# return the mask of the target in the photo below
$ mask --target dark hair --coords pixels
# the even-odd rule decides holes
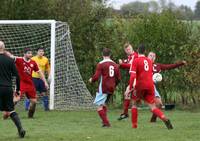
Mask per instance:
[[[138,53],[140,54],[144,54],[145,52],[145,48],[144,44],[140,44],[138,48]]]
[[[111,56],[111,50],[107,48],[104,48],[102,52],[102,55],[105,56]]]
[[[30,51],[33,51],[29,48],[24,48],[24,53],[26,53]]]
[[[44,47],[39,47],[38,46],[37,51],[41,50],[45,51]]]

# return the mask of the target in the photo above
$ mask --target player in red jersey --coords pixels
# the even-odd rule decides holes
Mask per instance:
[[[30,100],[31,103],[29,108],[28,115],[29,118],[33,118],[33,116],[35,112],[36,104],[37,100],[35,87],[33,82],[32,79],[32,73],[33,71],[38,72],[41,78],[44,82],[46,88],[48,88],[49,87],[47,82],[45,78],[43,73],[39,70],[38,66],[35,61],[31,60],[32,55],[32,51],[30,49],[26,48],[24,51],[24,57],[16,57],[7,52],[7,56],[8,55],[13,58],[15,58],[15,63],[21,79],[20,82],[20,89],[21,93],[20,97],[15,97],[14,99],[16,104],[25,94],[28,99],[30,99]]]
[[[129,71],[130,70],[131,62],[138,57],[138,53],[134,51],[130,43],[126,43],[124,46],[124,50],[128,57],[127,59],[122,61],[123,60],[119,59],[120,68],[125,69]],[[128,110],[130,103],[131,99],[131,95],[132,94],[128,93],[129,89],[129,85],[128,85],[124,93],[123,111],[119,118],[118,119],[118,120],[122,120],[123,119],[128,118]]]
[[[168,129],[173,129],[173,127],[171,124],[170,120],[167,118],[166,117],[160,109],[156,107],[154,99],[155,95],[154,94],[154,85],[152,77],[153,65],[151,60],[144,55],[145,51],[145,47],[144,45],[140,45],[138,49],[138,54],[139,52],[138,58],[135,59],[132,63],[130,71],[130,92],[132,89],[133,84],[135,77],[136,79],[136,87],[135,85],[136,95],[137,99],[132,99],[133,103],[132,110],[131,109],[132,115],[132,128],[137,128],[137,123],[138,113],[137,108],[136,101],[141,99],[145,101],[150,108],[152,113],[153,113],[159,117],[165,124]]]
[[[103,124],[102,127],[110,127],[110,123],[107,117],[107,109],[106,104],[109,100],[109,99],[112,95],[113,94],[115,89],[121,78],[121,77],[118,65],[113,61],[110,58],[111,52],[109,49],[105,48],[104,50],[103,48],[103,61],[97,64],[96,71],[92,78],[89,79],[90,84],[91,83],[99,80],[99,86],[97,94],[96,92],[96,97],[94,103],[95,104],[98,106],[97,111],[101,119]]]
[[[155,63],[156,55],[154,52],[149,52],[148,57],[151,61],[152,59],[153,65],[153,73],[160,73],[162,71],[173,69],[177,68],[186,64],[186,61],[182,61],[174,64],[165,64]],[[160,94],[159,93],[156,88],[156,82],[154,82],[155,96],[155,102],[157,107],[161,109],[163,105]],[[151,118],[150,122],[156,122],[157,117],[154,113]]]

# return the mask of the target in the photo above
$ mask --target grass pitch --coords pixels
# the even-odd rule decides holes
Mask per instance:
[[[40,110],[41,111],[36,111],[35,118],[33,119],[27,119],[27,115],[26,112],[19,112],[23,125],[27,132],[26,137],[23,139],[18,138],[16,129],[10,119],[6,120],[1,120],[0,125],[0,141],[21,141],[19,140],[28,141],[199,141],[200,137],[200,112],[178,111],[179,110],[165,112],[167,116],[171,119],[172,123],[174,126],[174,130],[167,130],[163,123],[159,119],[157,123],[150,123],[149,121],[151,114],[148,110],[139,110],[139,118],[138,129],[131,129],[131,123],[130,118],[126,120],[122,121],[116,121],[121,111],[117,110],[110,110],[108,114],[112,127],[110,128],[102,128],[100,120],[96,112],[94,111],[70,111],[66,112],[58,111],[45,112]]]

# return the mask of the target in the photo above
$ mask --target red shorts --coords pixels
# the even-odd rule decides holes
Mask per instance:
[[[136,97],[135,95],[133,100],[137,101],[136,100],[138,101],[141,100],[141,99],[150,104],[152,104],[156,101],[154,101],[155,96],[154,93],[154,89],[143,89],[139,90],[136,90]]]
[[[20,97],[23,97],[25,94],[27,98],[30,99],[36,99],[37,98],[36,91],[33,81],[32,83],[26,83],[22,81],[21,80],[20,89],[21,93]]]
[[[21,90],[20,98],[21,96],[22,98],[25,94],[27,98],[30,99],[36,99],[37,98],[36,91],[34,90]]]

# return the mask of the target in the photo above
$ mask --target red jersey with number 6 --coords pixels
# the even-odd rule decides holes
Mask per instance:
[[[109,94],[113,94],[114,90],[115,90],[116,86],[120,80],[121,79],[120,70],[119,72],[119,67],[115,62],[110,59],[104,59],[104,60],[97,64],[96,71],[92,78],[92,82],[94,82],[98,80],[100,80],[99,87],[99,88],[98,92],[101,93]]]
[[[21,57],[17,57],[16,59],[15,57],[15,63],[20,76],[20,91],[25,91],[34,89],[34,85],[32,79],[32,73],[33,71],[38,72],[39,70],[38,66],[35,61],[31,60],[27,61],[23,60],[25,59]]]
[[[153,68],[152,61],[143,55],[139,55],[139,57],[135,59],[132,63],[130,71],[130,73],[135,73],[136,75],[136,87],[137,91],[139,88],[139,90],[148,89],[152,89],[154,86],[152,78],[153,73],[151,72],[153,72]]]

